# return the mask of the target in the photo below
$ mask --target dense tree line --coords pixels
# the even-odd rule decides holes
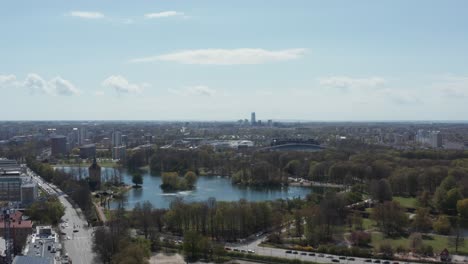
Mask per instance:
[[[93,216],[93,207],[91,199],[91,193],[89,184],[86,179],[77,179],[70,174],[63,171],[58,170],[54,170],[52,166],[47,163],[43,163],[38,161],[31,157],[28,157],[26,160],[28,167],[43,178],[45,181],[53,183],[57,186],[63,191],[85,212],[87,216]]]
[[[110,263],[114,264],[141,263],[143,264],[148,263],[148,259],[150,256],[152,243],[150,240],[142,238],[131,238],[130,233],[131,219],[129,219],[124,209],[120,206],[113,214],[107,223],[107,225],[99,227],[95,230],[93,238],[93,249],[100,261],[101,262],[106,264]]]

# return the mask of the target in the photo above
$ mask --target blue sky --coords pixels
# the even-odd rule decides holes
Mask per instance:
[[[2,1],[0,11],[0,90],[2,94],[0,120],[89,119],[187,120],[235,120],[249,117],[250,111],[257,111],[257,119],[342,120],[467,120],[468,105],[468,2],[464,1],[251,1],[47,1],[20,1]]]

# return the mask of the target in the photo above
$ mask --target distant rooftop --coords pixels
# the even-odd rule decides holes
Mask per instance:
[[[16,256],[13,261],[13,264],[49,264],[50,262],[49,260],[41,257],[35,256]]]

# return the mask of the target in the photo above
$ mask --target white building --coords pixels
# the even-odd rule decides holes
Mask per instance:
[[[112,147],[118,147],[122,145],[122,133],[118,131],[114,131],[112,134]]]

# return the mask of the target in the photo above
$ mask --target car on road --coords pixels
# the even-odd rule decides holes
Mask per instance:
[[[231,249],[232,248],[226,247],[225,246],[225,250],[230,251]]]
[[[366,259],[365,262],[370,263],[373,261],[370,259]]]
[[[307,253],[303,252],[301,252],[300,255],[307,255]]]
[[[311,256],[315,256],[317,254],[313,253],[310,253],[307,255]]]
[[[74,229],[73,232],[76,233],[80,231],[78,229]]]
[[[68,239],[66,240],[71,240],[70,236],[65,237]]]
[[[324,254],[319,254],[318,257],[324,257]]]
[[[337,259],[332,259],[332,262],[337,263],[339,263],[341,261]]]
[[[346,260],[352,261],[355,261],[355,258],[351,257]]]
[[[346,260],[346,257],[342,256],[340,256],[339,259],[342,260]]]
[[[390,261],[383,261],[383,264],[390,264]]]
[[[298,252],[296,251],[294,251],[293,254],[298,254]]]
[[[374,263],[381,263],[381,261],[379,260],[374,260]]]
[[[290,250],[286,250],[285,253],[287,254],[291,254],[293,252]]]
[[[241,252],[245,253],[246,251],[247,250],[241,249]]]
[[[247,252],[252,254],[256,252],[255,251],[250,249],[248,250],[247,251]]]
[[[235,249],[232,251],[239,252],[239,249]]]

